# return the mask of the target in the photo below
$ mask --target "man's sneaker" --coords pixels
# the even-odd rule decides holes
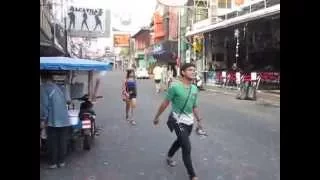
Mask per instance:
[[[57,165],[55,164],[51,165],[50,164],[48,168],[51,169],[56,169],[57,167]]]
[[[65,163],[60,163],[59,166],[61,168],[65,167]]]
[[[130,121],[131,125],[135,126],[136,124],[137,123],[133,120]]]
[[[170,158],[167,158],[167,164],[172,167],[175,167],[177,164],[178,163]]]

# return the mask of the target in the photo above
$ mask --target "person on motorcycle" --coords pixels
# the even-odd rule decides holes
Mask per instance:
[[[93,103],[91,101],[87,101],[83,103],[81,103],[80,108],[80,114],[83,113],[89,113],[94,116],[96,116],[96,114],[94,110],[93,109]],[[87,99],[89,98],[88,95],[85,95],[84,98]]]
[[[58,85],[53,81],[53,75],[49,72],[42,72],[41,76],[43,83],[40,87],[40,120],[46,124],[47,128],[47,134],[49,157],[49,168],[54,169],[58,167],[65,167],[65,156],[67,149],[68,131],[71,125],[68,116],[67,101],[65,95]]]

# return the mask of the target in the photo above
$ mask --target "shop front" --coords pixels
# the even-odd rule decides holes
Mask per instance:
[[[260,80],[260,88],[265,89],[264,84],[273,83],[272,87],[276,88],[280,88],[280,5],[276,5],[264,9],[225,20],[219,23],[214,24],[200,30],[188,32],[186,36],[193,36],[200,33],[204,35],[205,41],[205,54],[204,63],[208,71],[207,82],[209,84],[213,84],[236,85],[240,77],[250,76],[251,72],[256,72],[257,76]],[[237,76],[237,72],[241,74]],[[271,74],[275,77],[271,77],[270,72]]]

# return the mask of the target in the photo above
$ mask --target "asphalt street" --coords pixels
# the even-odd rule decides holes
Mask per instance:
[[[175,138],[174,134],[170,133],[166,125],[169,109],[161,116],[160,127],[154,127],[151,122],[163,98],[163,93],[156,95],[153,80],[138,80],[138,89],[137,106],[135,117],[138,126],[131,126],[124,119],[124,104],[121,99],[121,81],[124,76],[124,72],[110,72],[103,79],[99,95],[105,96],[95,106],[98,126],[102,128],[101,134],[96,138],[92,149],[88,152],[78,149],[66,159],[67,167],[48,171],[45,160],[40,160],[40,180],[47,180],[166,180],[187,180],[187,174],[182,161],[181,150],[176,154],[175,158],[178,162],[178,166],[172,168],[167,166],[165,162],[165,157],[168,149]],[[200,93],[200,112],[204,118],[204,125],[209,136],[201,137],[193,133],[191,137],[192,149],[192,159],[197,174],[200,180],[280,180],[280,108],[258,105],[254,102],[237,100],[233,97],[204,91]]]

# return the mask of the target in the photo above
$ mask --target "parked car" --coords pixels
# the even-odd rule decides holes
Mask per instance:
[[[149,79],[149,75],[147,69],[145,68],[138,68],[136,72],[136,78],[139,79]]]

